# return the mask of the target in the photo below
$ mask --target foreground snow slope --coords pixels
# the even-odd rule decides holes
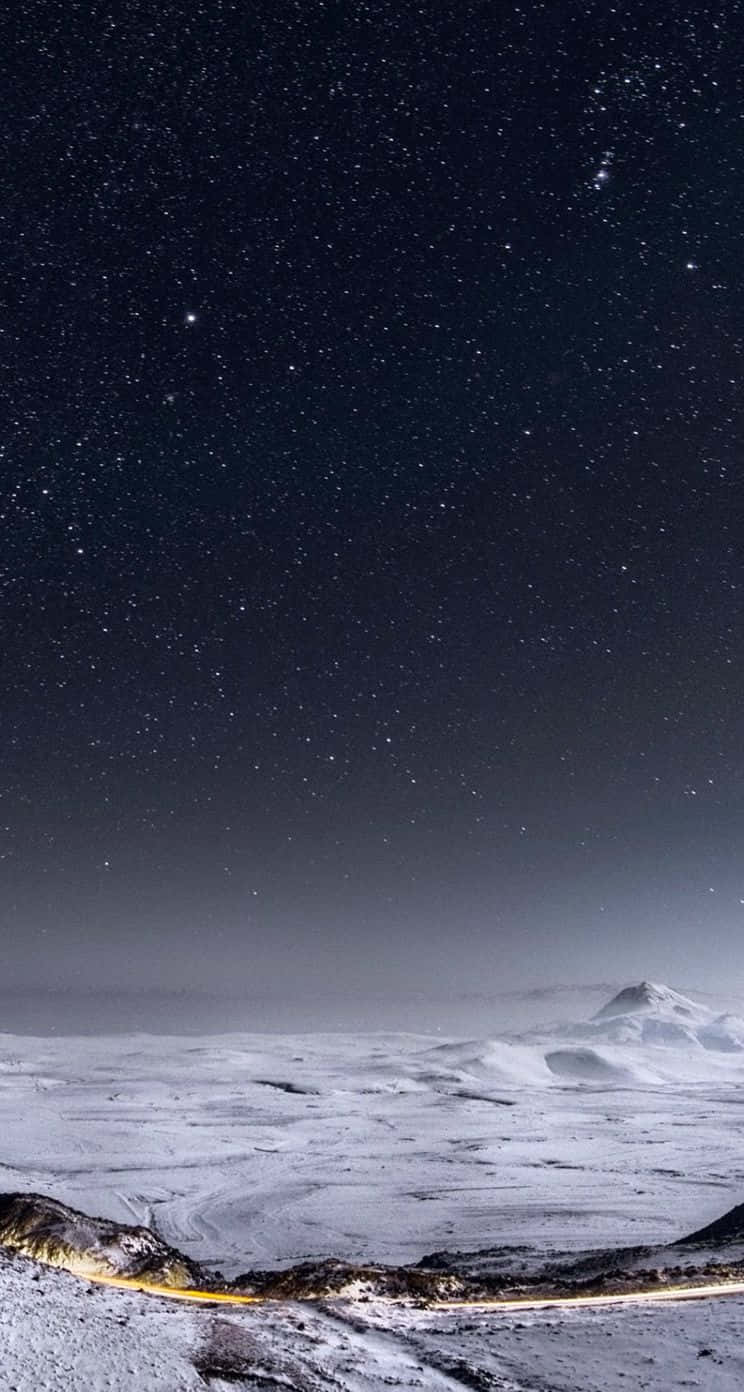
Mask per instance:
[[[146,1306],[144,1297],[97,1289],[64,1272],[45,1270],[26,1260],[0,1259],[0,1347],[2,1351],[0,1382],[4,1392],[104,1392],[119,1388],[147,1392],[156,1388],[166,1392],[185,1392],[204,1387],[195,1366],[201,1335],[191,1319],[181,1311],[154,1302]]]
[[[501,1392],[626,1392],[629,1386],[651,1392],[700,1387],[715,1392],[738,1392],[744,1382],[741,1336],[744,1301],[734,1297],[696,1304],[513,1314],[414,1310],[377,1302],[321,1307],[292,1304],[241,1309],[183,1307],[143,1295],[91,1287],[67,1273],[39,1268],[25,1260],[0,1260],[0,1338],[3,1392],[193,1392],[280,1388],[306,1392],[379,1392],[382,1387],[448,1392],[477,1388]]]

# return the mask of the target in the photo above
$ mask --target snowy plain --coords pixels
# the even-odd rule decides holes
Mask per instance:
[[[523,1247],[503,1258],[515,1269],[560,1252],[669,1242],[717,1217],[744,1197],[744,1027],[732,1002],[698,1004],[670,990],[643,985],[606,1011],[608,992],[586,994],[583,1014],[575,997],[539,1000],[552,1024],[470,1038],[407,1033],[184,1036],[124,1035],[37,1038],[0,1035],[0,1188],[43,1192],[91,1214],[153,1226],[169,1243],[230,1278],[245,1270],[331,1256],[396,1264],[413,1263],[434,1252]],[[375,1300],[342,1308],[184,1309],[131,1293],[94,1290],[74,1278],[18,1258],[0,1263],[1,1390],[221,1387],[219,1367],[255,1368],[245,1387],[461,1387],[547,1389],[741,1387],[744,1375],[739,1336],[744,1306],[737,1298],[692,1306],[511,1315],[402,1309]]]

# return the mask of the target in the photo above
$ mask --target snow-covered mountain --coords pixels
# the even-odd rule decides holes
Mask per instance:
[[[667,986],[643,980],[618,992],[588,1020],[560,1027],[553,1035],[555,1044],[544,1053],[549,1072],[564,1081],[614,1085],[651,1084],[673,1080],[723,1079],[722,1069],[742,1068],[738,1056],[744,1054],[744,1021],[734,1014],[721,1014]]]
[[[596,1012],[595,1019],[607,1019],[625,1015],[648,1014],[665,1018],[669,1017],[687,1020],[697,1020],[702,1017],[709,1018],[711,1012],[669,987],[642,980],[638,985],[628,986],[622,990]]]
[[[709,1008],[664,985],[644,981],[623,989],[601,1008],[589,1021],[567,1028],[566,1033],[582,1038],[625,1044],[639,1043],[661,1046],[684,1046],[728,1053],[744,1052],[744,1021],[732,1014],[716,1014]]]

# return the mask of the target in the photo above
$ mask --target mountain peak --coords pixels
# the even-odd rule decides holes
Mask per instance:
[[[700,1015],[700,1008],[691,1000],[667,986],[644,980],[638,984],[624,988],[596,1013],[594,1019],[604,1019],[627,1014],[654,1012],[691,1019]]]

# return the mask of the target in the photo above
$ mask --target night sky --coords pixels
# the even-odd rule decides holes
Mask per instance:
[[[188,988],[311,995],[465,991],[616,975],[744,985],[744,763],[742,438],[744,434],[744,10],[740,4],[509,3],[277,0],[107,4],[24,0],[2,20],[1,595],[0,925],[5,985]]]

